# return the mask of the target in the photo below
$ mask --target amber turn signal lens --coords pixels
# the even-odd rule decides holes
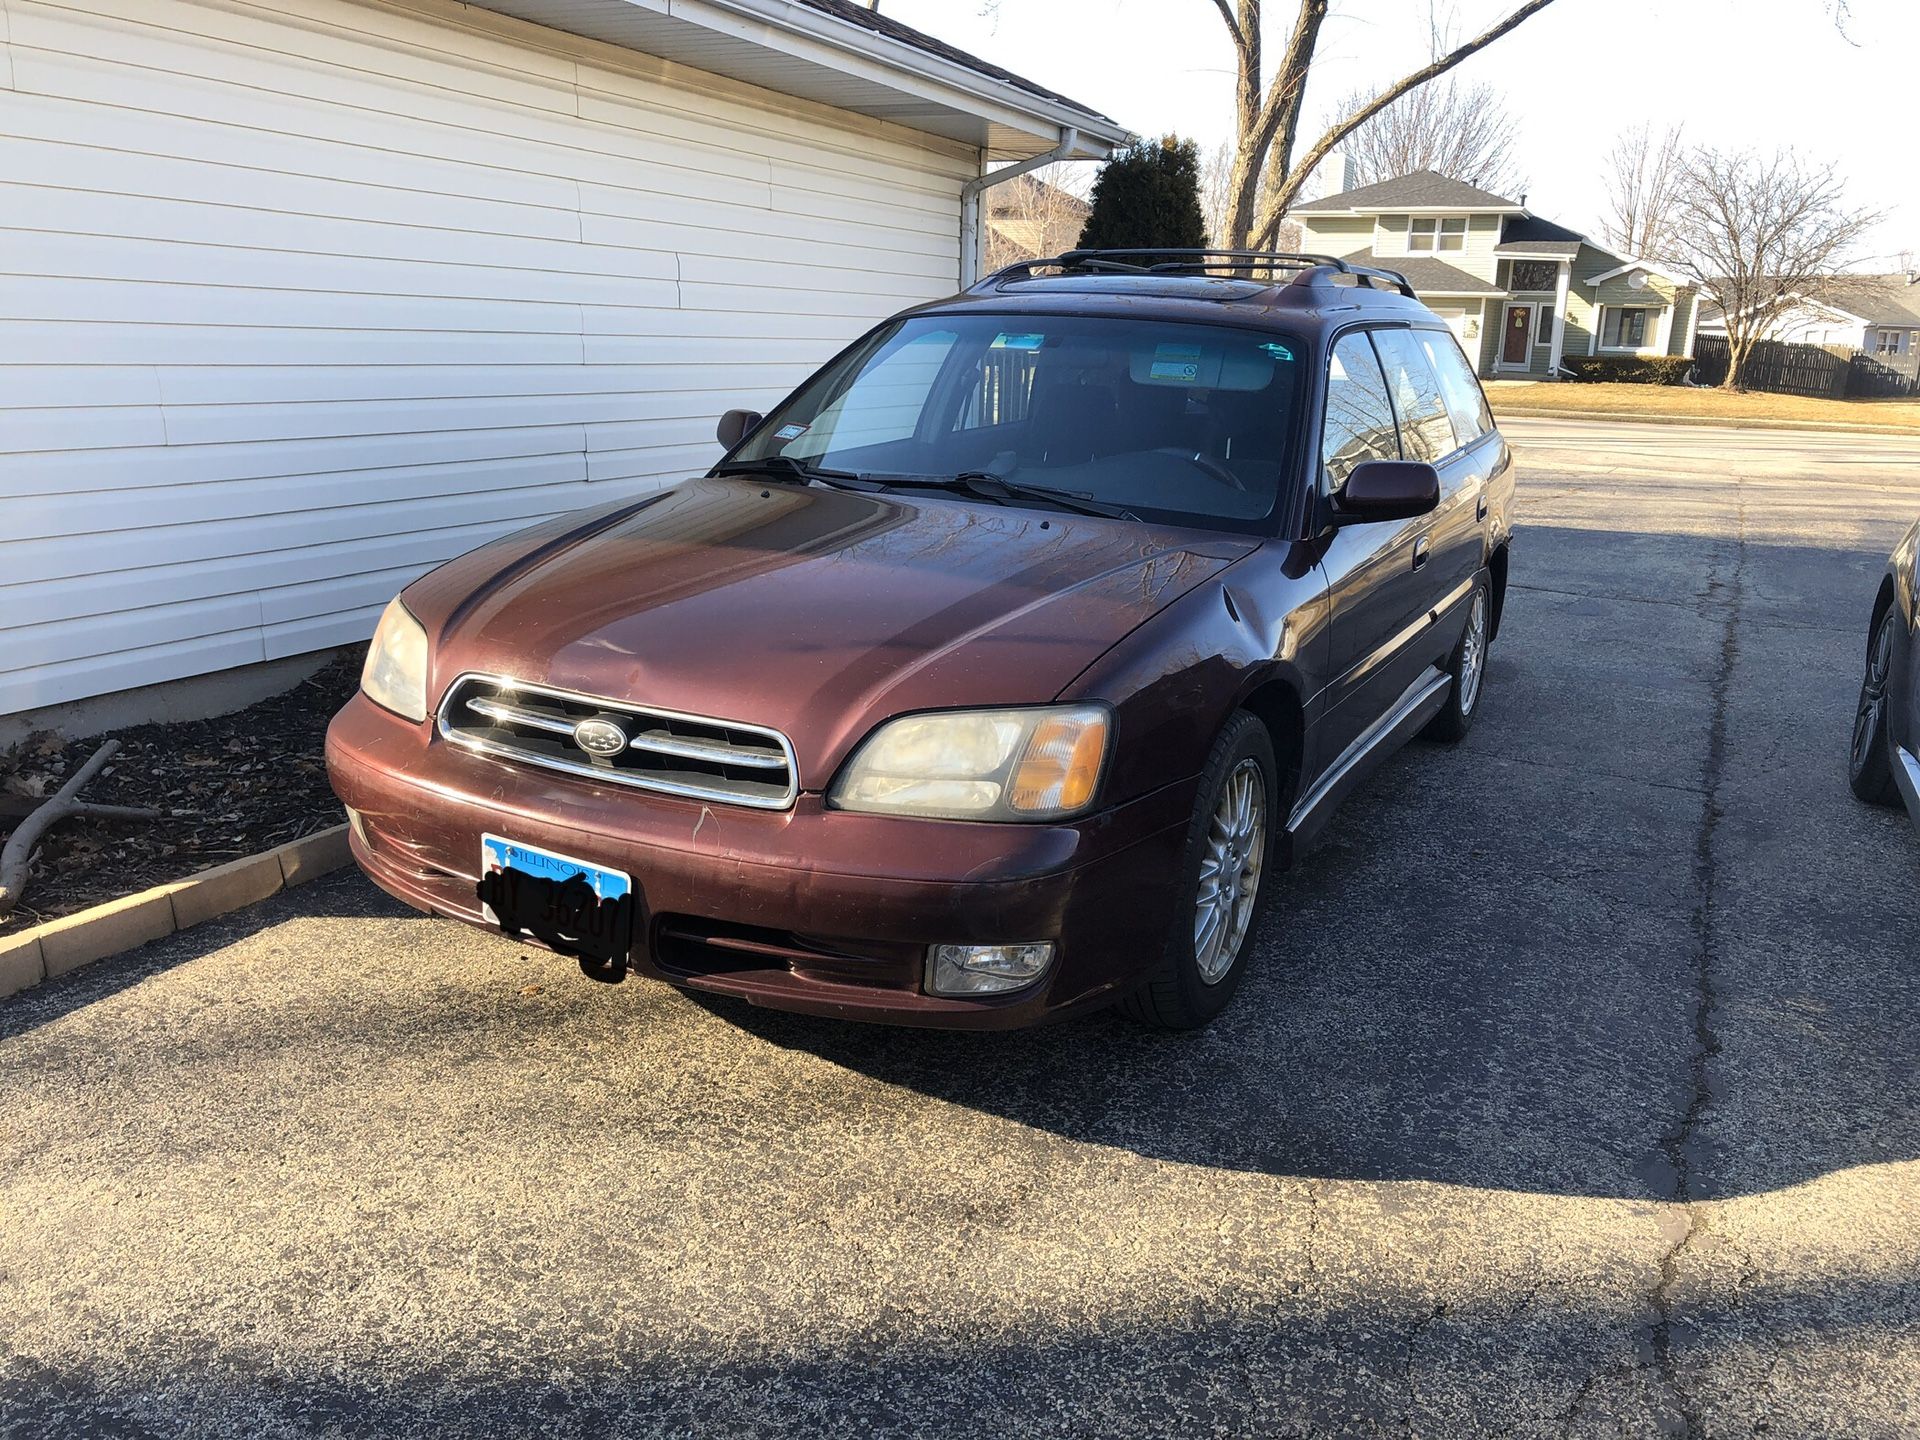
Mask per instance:
[[[1090,708],[1050,715],[1036,726],[1007,791],[1011,810],[1027,813],[1075,812],[1091,802],[1107,746],[1108,719],[1104,710]]]

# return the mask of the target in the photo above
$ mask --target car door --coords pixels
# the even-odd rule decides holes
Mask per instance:
[[[1326,528],[1317,540],[1329,597],[1329,700],[1307,764],[1316,777],[1334,765],[1401,697],[1422,667],[1411,658],[1410,643],[1425,626],[1426,562],[1431,516],[1405,520],[1348,524]],[[1385,373],[1368,331],[1356,329],[1339,336],[1331,347],[1321,429],[1322,496],[1334,498],[1354,467],[1365,460],[1402,458],[1402,439]]]
[[[1424,553],[1415,557],[1419,588],[1417,606],[1434,626],[1414,644],[1413,667],[1416,672],[1431,664],[1445,664],[1465,622],[1465,603],[1483,560],[1488,467],[1478,442],[1482,437],[1474,414],[1456,414],[1463,407],[1450,399],[1445,379],[1447,356],[1460,357],[1448,333],[1438,330],[1390,329],[1376,332],[1373,337],[1382,361],[1407,457],[1433,463],[1440,477],[1440,502],[1428,519]]]

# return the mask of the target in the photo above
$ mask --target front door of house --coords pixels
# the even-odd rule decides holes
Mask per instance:
[[[1500,362],[1505,367],[1524,368],[1529,364],[1529,350],[1533,308],[1530,304],[1507,305],[1505,312]]]

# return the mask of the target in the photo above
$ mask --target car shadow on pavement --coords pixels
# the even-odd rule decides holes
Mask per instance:
[[[1856,804],[1839,775],[1871,588],[1854,607],[1837,591],[1872,573],[1866,552],[1735,544],[1729,539],[1543,528],[1528,537],[1477,728],[1460,747],[1417,744],[1393,759],[1343,808],[1319,846],[1282,878],[1236,1003],[1206,1032],[1166,1036],[1107,1012],[1028,1032],[971,1034],[898,1029],[787,1015],[707,996],[694,1002],[761,1043],[816,1056],[853,1074],[1060,1136],[1166,1161],[1286,1176],[1430,1181],[1564,1195],[1673,1199],[1684,1166],[1695,1198],[1760,1193],[1859,1165],[1920,1157],[1920,973],[1911,948],[1920,912],[1905,821]],[[394,987],[367,1001],[418,1017],[427,979],[451,973],[407,937],[450,931],[342,874],[50,983],[0,1004],[3,1040],[251,937],[258,965],[326,966],[335,958],[287,922],[327,917],[391,922],[376,964]],[[540,981],[603,1018],[621,1013],[565,961]],[[476,1011],[457,991],[436,1002],[447,1048],[457,1050]],[[750,1081],[727,1089],[727,1105],[779,1108]],[[681,1001],[650,985],[648,1013],[668,1025]],[[725,1108],[684,1117],[703,1133],[726,1133]],[[1756,619],[1729,645],[1739,605],[1753,618],[1777,603],[1780,623]],[[696,1049],[664,1059],[667,1067],[709,1064]],[[727,1058],[757,1073],[750,1044]],[[1896,879],[1862,886],[1877,865]],[[1831,597],[1811,612],[1801,592]]]
[[[1336,1178],[1429,1180],[1543,1193],[1660,1199],[1713,1198],[1775,1190],[1848,1167],[1920,1157],[1920,1026],[1920,970],[1911,963],[1920,910],[1904,817],[1860,806],[1845,789],[1844,759],[1869,605],[1884,557],[1865,549],[1738,542],[1731,536],[1541,528],[1528,534],[1476,731],[1458,748],[1417,743],[1393,759],[1342,809],[1323,841],[1282,878],[1236,1002],[1204,1033],[1152,1034],[1109,1012],[1026,1033],[970,1035],[864,1027],[700,1000],[753,1035],[888,1083],[1085,1141],[1183,1163]]]

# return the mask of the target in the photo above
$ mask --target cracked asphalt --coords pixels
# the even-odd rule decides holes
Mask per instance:
[[[348,873],[0,1003],[0,1435],[679,1435],[1920,1436],[1920,836],[1847,794],[1843,763],[1872,589],[1888,548],[1920,509],[1920,440],[1518,419],[1524,526],[1483,718],[1462,747],[1411,746],[1353,800],[1284,886],[1235,1009],[1203,1035],[1162,1038],[1110,1016],[1006,1037],[887,1032],[701,1003],[653,983],[595,987],[565,962],[411,914]]]

